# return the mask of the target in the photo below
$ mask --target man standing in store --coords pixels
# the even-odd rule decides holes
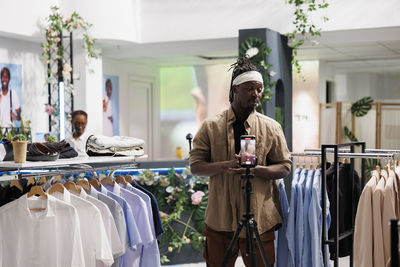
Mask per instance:
[[[257,166],[251,170],[255,177],[252,181],[254,194],[251,195],[251,206],[254,217],[258,224],[258,229],[269,262],[272,267],[275,260],[274,245],[274,232],[282,224],[278,191],[275,179],[279,179],[288,175],[291,167],[290,156],[281,126],[274,120],[255,111],[261,98],[263,90],[263,79],[257,67],[252,64],[247,58],[239,58],[234,65],[229,98],[231,105],[229,109],[213,118],[205,120],[195,137],[193,143],[194,147],[190,154],[190,165],[193,175],[210,176],[208,204],[205,217],[205,229],[206,243],[203,256],[206,260],[208,267],[220,266],[237,226],[237,223],[245,212],[245,200],[243,187],[244,181],[239,175],[245,173],[245,169],[239,167],[240,135],[256,135],[256,146]],[[245,229],[241,231],[238,243],[235,247],[227,266],[234,266],[240,248],[245,266],[251,266],[251,258],[245,253]],[[257,255],[258,266],[264,266],[257,245],[255,247]]]
[[[85,129],[87,124],[87,120],[88,116],[86,112],[82,110],[77,110],[72,112],[72,117],[73,135],[65,140],[75,149],[78,154],[78,156],[87,156],[86,151],[86,143],[89,136],[89,135],[85,133]]]
[[[2,92],[0,95],[0,127],[13,127],[13,120],[21,120],[21,108],[19,98],[16,92],[9,88],[9,83],[11,78],[10,71],[7,67],[1,68],[1,80]]]

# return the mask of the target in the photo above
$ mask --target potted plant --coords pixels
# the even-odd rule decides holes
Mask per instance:
[[[27,145],[28,142],[26,136],[23,134],[18,134],[14,136],[12,140],[13,149],[14,161],[16,163],[26,163]]]
[[[49,135],[49,136],[46,137],[46,142],[57,142],[57,137]]]

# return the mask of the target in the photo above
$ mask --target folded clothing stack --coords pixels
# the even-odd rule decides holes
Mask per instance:
[[[143,146],[144,144],[144,140],[132,137],[122,136],[115,136],[111,137],[100,135],[91,135],[87,140],[86,147],[86,151],[89,156],[140,156],[144,154]]]

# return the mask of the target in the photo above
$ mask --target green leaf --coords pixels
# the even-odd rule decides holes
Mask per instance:
[[[372,97],[365,97],[355,102],[351,107],[351,113],[357,117],[361,117],[365,116],[372,107],[373,100]]]
[[[350,141],[354,142],[358,142],[358,140],[352,132],[347,126],[344,126],[344,131],[345,135]]]

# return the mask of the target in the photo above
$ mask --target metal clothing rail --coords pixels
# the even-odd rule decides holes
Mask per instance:
[[[137,168],[139,164],[136,162],[128,162],[130,163],[118,164],[111,164],[103,163],[107,166],[92,166],[88,164],[77,164],[61,166],[56,166],[51,168],[31,169],[23,169],[25,170],[18,169],[16,174],[0,176],[0,181],[9,181],[17,179],[23,179],[31,177],[61,175],[72,174],[88,172],[92,172],[94,174],[99,171],[103,171],[108,170],[112,172],[119,169],[126,168]]]
[[[361,153],[341,152],[343,153],[338,153],[338,158],[363,158],[368,159],[366,158],[377,159],[395,159],[400,158],[400,154],[396,153]],[[318,151],[313,151],[307,152],[309,151],[305,152],[292,152],[290,153],[291,157],[322,157],[322,152]],[[332,153],[335,151],[331,150],[327,150],[326,152],[330,152]]]
[[[400,150],[386,149],[369,149],[367,148],[363,151],[366,153],[385,153],[400,154]],[[305,148],[304,151],[305,153],[310,152],[319,152],[322,150],[319,148]],[[350,152],[350,149],[338,149],[339,153],[342,152],[346,153]],[[328,152],[333,152],[333,149],[327,149]]]

